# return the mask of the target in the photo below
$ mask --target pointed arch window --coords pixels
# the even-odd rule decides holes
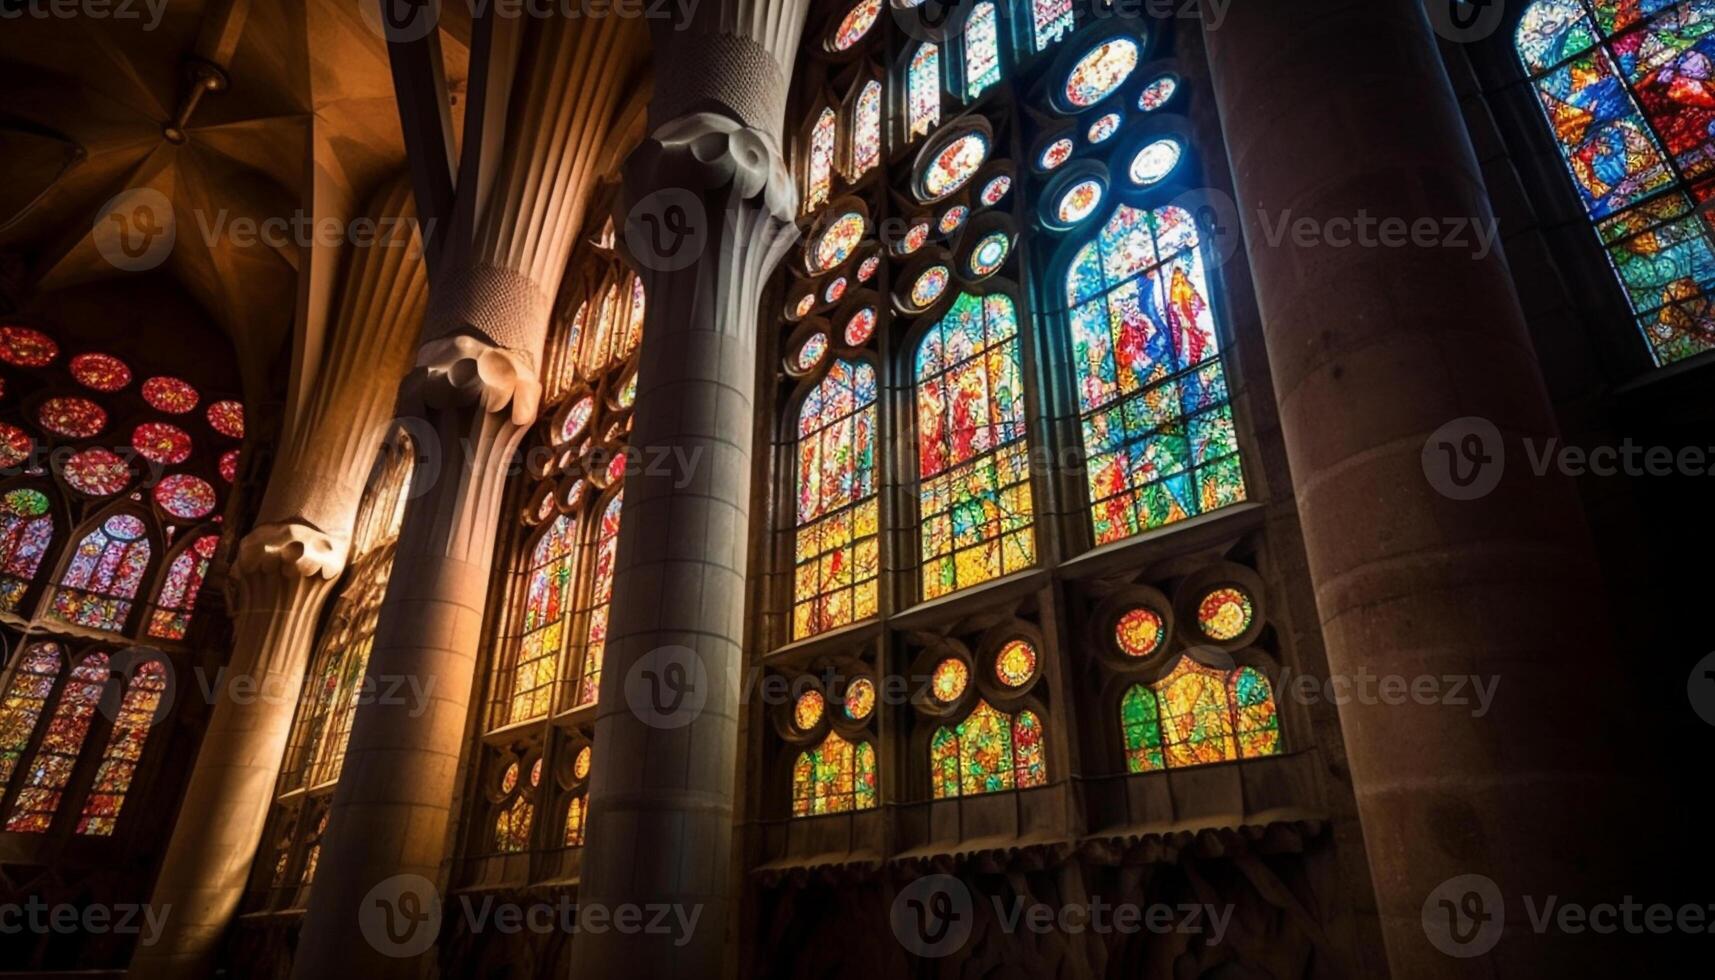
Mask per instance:
[[[837,137],[837,116],[832,108],[824,108],[811,129],[807,187],[805,199],[805,211],[812,211],[830,200],[834,155]]]
[[[820,744],[799,754],[793,770],[793,816],[811,816],[875,808],[878,801],[877,766],[874,746],[868,741],[852,742],[831,731]]]
[[[906,74],[907,108],[907,139],[926,135],[938,124],[940,117],[941,87],[939,46],[926,42],[918,47],[910,60]]]
[[[574,696],[574,705],[579,707],[596,703],[598,697],[601,669],[607,638],[620,522],[623,505],[623,492],[616,492],[603,510],[598,524],[583,657]]]
[[[1705,2],[1591,3],[1580,0],[1538,0],[1524,11],[1514,40],[1516,48],[1580,198],[1659,367],[1715,347],[1715,218],[1707,208],[1715,195],[1715,84],[1709,69],[1715,54],[1715,9]]]
[[[552,709],[555,675],[567,645],[572,603],[571,594],[577,551],[577,523],[569,516],[561,515],[548,525],[533,547],[524,595],[523,632],[509,675],[504,681],[511,690],[499,726],[545,716]]]
[[[997,293],[981,297],[961,293],[945,316],[925,333],[916,350],[915,370],[923,595],[926,600],[1027,568],[1036,562],[1023,375],[1016,308],[1010,297]]]
[[[183,549],[171,564],[158,592],[148,631],[150,636],[167,639],[183,639],[187,633],[191,616],[211,560],[218,546],[219,535],[205,534]]]
[[[837,359],[818,385],[806,396],[798,414],[798,436],[796,564],[792,636],[798,639],[874,616],[878,608],[879,517],[876,476],[877,379],[874,367],[865,361]]]
[[[538,757],[529,771],[528,780],[521,779],[520,762],[512,761],[503,776],[501,787],[503,798],[495,817],[494,832],[495,850],[500,853],[519,853],[529,849],[531,829],[535,810],[534,801],[535,793],[541,782],[542,760]]]
[[[158,660],[148,660],[139,665],[131,679],[121,702],[99,767],[76,828],[78,834],[90,836],[111,836],[114,831],[167,688],[167,676],[164,664]]]
[[[965,97],[973,100],[1001,79],[998,19],[995,3],[985,0],[973,7],[964,31],[964,65]]]
[[[53,598],[53,615],[62,621],[92,628],[118,632],[123,630],[150,562],[152,551],[143,519],[129,513],[118,513],[108,517],[81,540],[62,574]]]
[[[938,728],[930,742],[930,767],[934,799],[945,799],[1041,786],[1047,783],[1046,751],[1042,721],[1035,712],[1027,709],[1010,716],[980,699],[969,715],[956,725]]]
[[[582,377],[591,378],[626,359],[640,342],[646,313],[645,290],[639,277],[628,271],[621,270],[615,273],[599,291],[599,302],[593,295],[580,309],[573,322],[573,331],[568,340],[575,347],[581,334],[583,343],[579,372]],[[593,313],[586,313],[591,303],[597,303]]]
[[[1032,37],[1034,49],[1039,52],[1044,50],[1070,33],[1074,26],[1074,0],[1028,0],[1031,6],[1032,24]]]
[[[1268,677],[1249,665],[1226,671],[1200,663],[1184,654],[1168,674],[1153,684],[1135,684],[1126,691],[1121,704],[1121,725],[1128,769],[1133,774],[1278,754],[1282,749],[1277,707]]]
[[[1246,489],[1196,225],[1186,210],[1171,206],[1149,211],[1121,205],[1092,241],[1078,250],[1065,279],[1094,537],[1100,545],[1245,500]]]
[[[36,489],[21,488],[9,491],[0,497],[0,611],[15,612],[33,581],[52,542],[54,527],[47,495]]]
[[[56,643],[40,642],[28,647],[18,661],[0,703],[0,798],[3,798],[13,776],[16,772],[53,691],[64,661],[62,649]]]
[[[851,164],[850,179],[855,180],[880,163],[882,134],[882,84],[879,80],[871,79],[865,83],[853,105],[851,131]]]
[[[86,655],[71,672],[58,697],[56,707],[20,785],[5,827],[8,832],[36,833],[48,830],[56,814],[89,730],[109,676],[109,660],[107,654],[98,652]]]

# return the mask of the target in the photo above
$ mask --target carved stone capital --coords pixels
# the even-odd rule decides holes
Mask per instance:
[[[629,157],[625,166],[628,197],[639,203],[651,195],[679,187],[706,198],[716,196],[709,192],[727,190],[734,202],[760,202],[770,216],[790,224],[797,209],[797,192],[775,136],[718,112],[697,112],[673,119],[659,126]]]
[[[344,571],[350,542],[348,538],[332,536],[302,521],[291,520],[260,524],[242,539],[231,572],[241,596],[270,584],[272,579],[334,580]]]
[[[542,390],[530,355],[510,348],[496,346],[470,334],[457,334],[429,340],[419,349],[415,366],[404,382],[403,393],[406,403],[440,411],[473,406],[488,414],[506,414],[515,426],[528,426],[537,418]]]

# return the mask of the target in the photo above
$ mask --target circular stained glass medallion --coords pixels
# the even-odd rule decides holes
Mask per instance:
[[[852,315],[848,320],[844,329],[844,338],[847,345],[854,347],[864,345],[873,334],[877,320],[877,314],[874,307],[864,307]]]
[[[1109,112],[1098,117],[1089,127],[1086,134],[1088,141],[1092,144],[1099,144],[1109,139],[1118,131],[1121,121],[1121,115],[1116,112]]]
[[[1244,634],[1251,626],[1254,614],[1252,599],[1242,590],[1233,586],[1225,586],[1209,591],[1198,604],[1198,625],[1206,636],[1214,640],[1223,642],[1233,640]]]
[[[1074,183],[1061,196],[1056,205],[1056,215],[1061,224],[1071,226],[1089,217],[1099,206],[1104,195],[1103,184],[1098,180],[1091,178]]]
[[[588,424],[593,414],[595,406],[593,395],[586,395],[573,405],[568,411],[560,426],[558,437],[560,443],[568,443],[580,435]]]
[[[938,663],[931,676],[931,693],[936,700],[944,704],[950,704],[959,698],[965,690],[968,682],[968,669],[963,661],[950,657]]]
[[[923,198],[929,201],[939,200],[956,191],[970,179],[988,158],[990,141],[981,132],[969,132],[951,141],[935,155],[922,179]]]
[[[848,287],[848,281],[843,275],[832,280],[825,289],[823,296],[825,302],[832,303],[836,302],[843,297]]]
[[[989,180],[984,186],[979,195],[981,202],[984,206],[992,206],[996,204],[1006,196],[1010,189],[1012,182],[1011,176],[1006,174],[999,174]]]
[[[121,541],[132,541],[141,538],[147,529],[144,523],[138,516],[130,514],[117,514],[108,518],[103,524],[102,528],[104,533],[114,539]]]
[[[1013,688],[1021,687],[1029,681],[1036,671],[1037,663],[1037,655],[1032,645],[1021,639],[1016,639],[1007,643],[998,654],[995,666],[996,677],[1003,685]]]
[[[111,451],[101,448],[91,448],[79,452],[66,459],[62,466],[62,476],[73,489],[91,497],[105,497],[121,492],[130,481],[132,473],[126,461]]]
[[[121,359],[102,353],[86,353],[72,357],[68,367],[75,380],[87,387],[97,391],[106,392],[118,391],[131,382],[132,374],[130,369]]]
[[[858,282],[867,283],[873,278],[879,267],[880,257],[872,255],[860,264],[857,274]]]
[[[829,344],[826,333],[816,332],[804,341],[800,347],[794,359],[794,368],[801,372],[808,372],[818,364],[827,351]]]
[[[821,721],[824,711],[824,697],[819,691],[808,690],[800,694],[793,707],[793,722],[800,731],[809,732]]]
[[[914,309],[924,310],[938,300],[947,287],[950,277],[947,266],[938,264],[929,267],[921,273],[913,284],[910,291],[910,300]]]
[[[860,213],[852,211],[843,214],[832,222],[817,239],[813,247],[814,267],[812,271],[819,272],[827,271],[845,261],[859,245],[866,227],[866,221]]]
[[[943,235],[950,234],[955,231],[962,225],[969,213],[969,209],[964,205],[956,205],[944,212],[939,221],[938,228]]]
[[[895,246],[897,253],[903,255],[910,254],[916,251],[926,243],[930,233],[930,223],[926,220],[920,220],[912,225],[905,234]]]
[[[1161,139],[1147,144],[1134,155],[1128,170],[1130,179],[1139,186],[1147,187],[1159,182],[1170,174],[1182,157],[1183,147],[1179,141],[1172,139]]]
[[[509,794],[518,786],[520,774],[520,768],[517,762],[511,762],[504,772],[501,781],[501,792]]]
[[[573,766],[574,779],[581,780],[587,779],[590,773],[592,752],[591,747],[586,745],[579,750],[575,758]]]
[[[11,469],[28,459],[34,447],[33,439],[24,429],[5,423],[0,423],[0,469]]]
[[[1077,61],[1069,73],[1065,84],[1064,93],[1066,102],[1076,108],[1086,108],[1099,102],[1120,87],[1137,67],[1141,55],[1137,40],[1127,37],[1113,37],[1091,49]]]
[[[37,419],[43,428],[57,435],[72,438],[88,438],[96,435],[107,425],[107,413],[93,401],[78,397],[64,396],[46,399],[37,409]]]
[[[1170,75],[1161,77],[1149,83],[1140,93],[1137,103],[1139,109],[1146,112],[1153,111],[1160,108],[1173,98],[1178,88],[1178,80]]]
[[[1038,159],[1038,167],[1045,171],[1054,170],[1066,162],[1070,157],[1074,149],[1074,143],[1070,137],[1061,137],[1048,144],[1041,153]]]
[[[193,448],[192,438],[183,430],[167,423],[150,422],[138,425],[132,432],[132,445],[144,458],[157,463],[171,465],[183,462],[191,455]]]
[[[15,489],[0,496],[0,513],[27,519],[39,517],[47,513],[50,503],[49,498],[40,491],[32,489]]]
[[[59,355],[59,348],[51,338],[41,332],[27,327],[8,325],[0,328],[0,359],[16,366],[29,368],[42,367],[52,362]]]
[[[984,237],[972,251],[967,261],[969,271],[973,277],[983,278],[993,274],[1003,265],[1010,249],[1009,237],[1005,232],[995,231]]]
[[[876,698],[876,690],[873,681],[868,678],[861,677],[852,681],[846,688],[844,702],[844,712],[850,720],[861,720],[868,717],[874,709]]]
[[[831,40],[831,45],[834,51],[845,51],[850,49],[868,33],[878,19],[883,0],[861,0],[847,12],[837,27]]]
[[[186,474],[173,474],[163,478],[154,488],[154,499],[164,512],[182,520],[194,520],[204,517],[214,509],[216,501],[215,491],[207,482],[197,477]]]
[[[210,425],[216,432],[234,439],[241,439],[244,434],[244,416],[242,404],[236,401],[227,400],[214,402],[207,409],[207,418]]]
[[[141,389],[145,401],[152,407],[159,411],[170,414],[183,414],[192,411],[198,403],[200,396],[194,387],[179,379],[166,376],[157,376],[145,380]]]
[[[816,301],[816,297],[814,293],[807,293],[801,297],[794,308],[794,315],[800,319],[807,315],[815,307]]]
[[[1141,658],[1150,655],[1160,648],[1164,638],[1164,623],[1162,617],[1153,610],[1145,607],[1135,607],[1121,615],[1115,626],[1115,640],[1121,651],[1129,656]]]
[[[234,482],[238,473],[238,467],[241,451],[237,449],[231,449],[221,455],[218,461],[218,470],[223,480],[228,483]]]

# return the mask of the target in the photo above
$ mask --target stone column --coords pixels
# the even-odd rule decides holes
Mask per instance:
[[[130,976],[173,978],[206,976],[242,897],[272,800],[324,602],[345,566],[356,512],[393,408],[396,389],[390,379],[403,373],[426,301],[427,286],[408,185],[399,179],[383,185],[366,213],[399,232],[344,256],[338,289],[302,305],[299,337],[315,334],[319,353],[296,372],[284,433],[261,505],[260,522],[241,543],[233,577],[237,592],[234,646],[150,902],[169,909],[159,941],[135,950]],[[176,685],[180,700],[199,694],[204,686],[187,676]],[[229,688],[237,680],[249,690],[235,703]]]
[[[402,412],[420,419],[434,472],[413,482],[422,492],[408,504],[368,667],[372,679],[413,678],[428,695],[424,705],[376,699],[357,710],[293,967],[295,978],[361,975],[368,980],[422,975],[440,927],[438,912],[461,754],[466,750],[482,624],[508,466],[538,412],[541,390],[537,372],[555,293],[579,228],[605,135],[642,54],[641,31],[630,18],[540,19],[483,17],[475,25],[463,156],[435,249],[429,308],[415,365],[401,392]],[[444,134],[407,115],[407,138],[423,172],[444,158]],[[430,58],[421,74],[396,61],[396,80],[430,102],[447,97]],[[429,171],[419,181],[446,178]]]
[[[667,448],[688,466],[664,473],[651,469],[628,475],[616,567],[611,631],[599,698],[589,824],[579,895],[580,911],[617,921],[637,908],[677,906],[666,922],[695,921],[689,935],[586,928],[573,943],[573,977],[715,977],[725,973],[728,909],[734,900],[731,849],[746,567],[759,300],[765,282],[794,240],[796,195],[782,161],[779,138],[784,81],[799,31],[783,28],[802,24],[803,10],[739,15],[727,4],[728,22],[767,24],[771,38],[716,31],[657,37],[657,88],[651,110],[652,134],[627,162],[625,238],[649,297],[631,444],[654,455]],[[686,233],[683,242],[654,236],[677,227]]]
[[[1436,239],[1463,221],[1493,227],[1490,201],[1421,0],[1342,0],[1312,13],[1274,0],[1237,0],[1205,36],[1331,670],[1354,696],[1338,710],[1394,977],[1583,975],[1610,953],[1601,940],[1534,933],[1522,897],[1620,901],[1612,872],[1628,836],[1610,746],[1622,744],[1623,695],[1598,678],[1617,670],[1588,532],[1571,480],[1533,474],[1520,441],[1553,436],[1554,416],[1505,260],[1498,251],[1480,252],[1471,235],[1445,245],[1386,244],[1376,224],[1364,245],[1350,221],[1433,221]],[[1399,682],[1459,675],[1498,685],[1480,718],[1472,687],[1459,689],[1468,703],[1422,703],[1397,696]],[[1442,443],[1451,443],[1465,480],[1478,457],[1506,455],[1477,474],[1499,482],[1479,496],[1452,481]],[[1448,956],[1437,943],[1468,953],[1492,942],[1503,902],[1506,920],[1493,951],[1467,959]],[[1499,433],[1471,454],[1466,433]]]

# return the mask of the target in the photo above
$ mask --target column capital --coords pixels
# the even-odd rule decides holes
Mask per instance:
[[[708,198],[712,192],[727,191],[735,202],[758,201],[769,215],[784,223],[791,224],[797,209],[797,192],[775,135],[721,113],[704,111],[685,114],[660,125],[630,154],[624,167],[627,196],[638,204],[663,191],[679,188]]]
[[[350,544],[349,536],[329,534],[302,520],[294,519],[258,524],[241,540],[231,575],[238,588],[240,609],[268,595],[281,585],[331,583],[344,571]]]
[[[405,405],[439,411],[476,406],[486,413],[505,415],[513,425],[525,427],[536,419],[540,404],[542,388],[530,353],[496,345],[467,332],[432,339],[420,346],[413,371],[406,378],[402,392]]]

